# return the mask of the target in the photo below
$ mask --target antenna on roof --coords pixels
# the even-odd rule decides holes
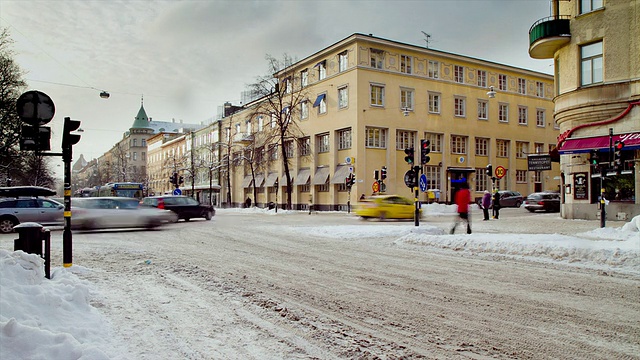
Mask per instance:
[[[423,31],[421,31],[424,36],[425,36],[426,48],[429,48],[429,44],[431,35]]]

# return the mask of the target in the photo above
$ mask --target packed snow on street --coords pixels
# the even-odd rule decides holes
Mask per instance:
[[[73,267],[61,267],[62,243],[53,240],[51,280],[44,277],[43,261],[39,256],[12,250],[15,234],[0,237],[0,354],[2,359],[243,359],[550,358],[640,358],[640,217],[601,228],[594,222],[560,219],[558,214],[538,214],[487,221],[473,221],[473,234],[448,234],[456,210],[451,206],[429,205],[419,226],[406,222],[361,221],[351,213],[307,214],[303,212],[259,209],[219,209],[213,220],[181,222],[156,231],[74,232]],[[53,239],[61,237],[61,232],[53,232]]]

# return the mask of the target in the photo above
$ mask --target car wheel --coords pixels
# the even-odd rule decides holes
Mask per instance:
[[[7,218],[3,218],[1,219],[0,220],[0,232],[5,233],[9,233],[13,232],[13,227],[20,223],[16,220],[18,219]]]
[[[379,216],[379,220],[381,220],[382,221],[386,219],[386,213],[384,212],[380,212]]]
[[[533,209],[526,209],[530,212],[533,213],[536,211]]]
[[[185,222],[189,222],[190,220],[190,218],[186,217],[188,218],[184,218]]]
[[[519,208],[521,205],[521,201],[516,201],[515,206],[517,208]]]
[[[204,218],[207,220],[211,220],[212,216],[213,216],[211,211],[207,211],[205,214]]]

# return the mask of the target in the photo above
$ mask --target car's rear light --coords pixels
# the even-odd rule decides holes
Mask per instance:
[[[158,200],[158,204],[157,208],[160,209],[165,209],[164,201],[161,199]]]
[[[544,201],[538,201],[538,203],[536,204],[540,205],[544,205]]]

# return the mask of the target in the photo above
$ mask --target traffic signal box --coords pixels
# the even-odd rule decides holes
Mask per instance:
[[[406,148],[404,151],[406,155],[405,157],[405,161],[410,165],[413,165],[414,163],[414,148]]]
[[[383,166],[381,169],[381,178],[379,179],[384,180],[387,178],[387,170],[386,166]]]
[[[355,183],[355,177],[353,173],[350,173],[345,179],[345,185],[348,187],[346,188],[351,188]]]
[[[423,165],[427,164],[430,160],[430,156],[428,155],[430,152],[430,140],[426,139],[422,139],[421,142],[421,164]]]
[[[615,171],[619,174],[620,174],[623,169],[622,156],[622,151],[625,145],[623,141],[615,141],[614,146],[614,162],[613,166]]]
[[[593,171],[597,171],[599,167],[599,154],[597,150],[591,150],[589,154],[589,165],[595,170]]]
[[[485,174],[488,176],[492,176],[493,172],[493,169],[491,164],[490,164],[486,166]]]

